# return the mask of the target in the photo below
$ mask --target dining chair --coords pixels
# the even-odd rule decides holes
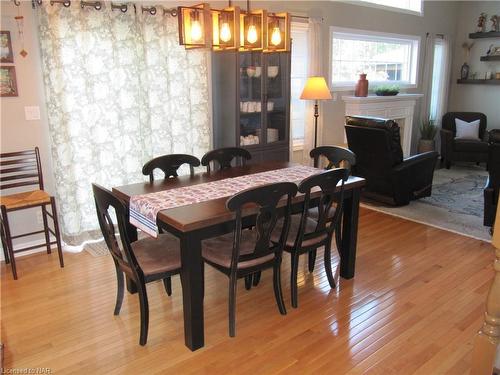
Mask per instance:
[[[356,164],[356,155],[349,149],[337,146],[321,146],[310,150],[310,156],[314,162],[314,167],[319,168],[321,164],[320,163],[322,158],[326,159],[328,163],[325,169],[339,168],[343,167],[348,169],[350,174],[351,170]],[[335,239],[337,248],[340,248],[342,239],[341,236],[342,218],[340,218],[337,223],[337,227],[335,231]],[[310,272],[313,272],[316,258],[316,251],[311,251],[308,255],[308,267]],[[309,217],[314,220],[317,220],[318,216],[318,212],[317,208],[310,208]]]
[[[215,161],[221,170],[231,168],[231,164],[234,159],[238,159],[238,164],[245,165],[246,161],[251,159],[251,154],[245,149],[237,147],[228,147],[226,148],[221,148],[213,150],[208,152],[202,157],[201,162],[202,165],[207,167],[207,172],[211,172],[211,168],[210,164],[213,163],[215,168]]]
[[[167,154],[169,155],[164,155],[154,158],[143,165],[142,171],[143,175],[149,175],[150,182],[154,181],[154,169],[160,169],[163,171],[165,179],[172,177],[177,177],[178,175],[177,171],[182,165],[187,164],[189,165],[191,175],[194,175],[194,167],[200,166],[200,160],[194,156],[185,154]]]
[[[139,298],[141,323],[140,328],[140,345],[145,345],[147,341],[149,322],[149,309],[146,284],[162,279],[167,295],[171,296],[171,276],[180,273],[181,266],[179,242],[175,237],[165,234],[160,234],[156,240],[150,237],[131,242],[129,233],[137,230],[129,222],[129,212],[125,204],[110,191],[96,184],[92,184],[99,224],[106,244],[113,258],[117,277],[117,294],[114,315],[118,315],[121,309],[124,292],[124,274],[136,283]],[[121,247],[116,237],[115,225],[112,220],[111,213],[114,209],[120,238]]]
[[[336,168],[304,179],[298,186],[298,192],[304,194],[304,204],[302,214],[291,215],[289,235],[284,247],[284,251],[289,252],[291,256],[291,301],[294,308],[298,307],[298,295],[297,284],[299,256],[316,250],[324,245],[324,266],[328,281],[332,290],[335,286],[331,264],[331,242],[342,212],[344,184],[348,177],[348,170],[344,168]],[[318,188],[321,193],[318,202],[318,217],[315,221],[309,217],[311,202],[311,191]],[[273,243],[277,243],[280,239],[274,234],[272,238]]]
[[[51,253],[51,245],[56,244],[59,258],[60,268],[64,267],[60,233],[55,198],[44,191],[43,176],[39,150],[37,146],[32,150],[4,153],[0,154],[0,191],[36,186],[34,191],[32,187],[27,191],[13,193],[0,196],[0,208],[1,212],[0,227],[1,240],[6,264],[10,263],[14,280],[18,279],[16,265],[15,254],[26,251],[46,246],[48,255]],[[41,207],[43,226],[43,230],[19,234],[12,234],[8,217],[9,212]],[[12,240],[41,233],[45,234],[45,241],[39,244],[15,249]],[[53,221],[53,228],[49,227],[48,216]],[[46,209],[49,205],[51,213]],[[51,241],[51,235],[56,239]]]
[[[314,167],[319,168],[321,157],[327,159],[328,163],[325,169],[339,168],[342,167],[350,169],[356,164],[356,155],[350,150],[346,148],[335,146],[322,146],[314,148],[310,152],[310,156],[314,161]]]
[[[297,194],[297,187],[294,183],[285,182],[264,185],[254,188],[245,190],[228,199],[226,203],[227,209],[235,213],[235,232],[203,241],[202,246],[202,255],[205,262],[229,277],[229,336],[235,337],[235,309],[237,280],[252,274],[273,267],[273,275],[274,295],[281,315],[286,315],[281,286],[280,271],[283,247],[289,231],[290,219],[291,199]],[[256,215],[251,220],[254,225],[253,230],[243,229],[243,210],[250,206],[255,209]],[[278,220],[283,221],[277,237],[277,241],[273,244],[270,239]],[[278,203],[286,196],[286,205],[278,209]]]

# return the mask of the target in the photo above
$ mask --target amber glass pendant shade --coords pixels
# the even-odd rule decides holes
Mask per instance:
[[[240,48],[240,11],[239,7],[232,7],[219,10],[211,10],[213,30],[212,34],[213,36],[213,44],[212,49],[215,51],[234,50]]]
[[[263,50],[265,41],[267,38],[267,28],[265,27],[266,23],[267,13],[265,10],[256,10],[240,14],[240,21],[240,51]]]
[[[266,23],[267,35],[266,42],[264,48],[264,52],[281,52],[290,51],[290,27],[291,29],[290,17],[288,13],[277,13],[273,14],[268,14],[266,18]]]
[[[179,37],[179,43],[185,46],[186,49],[193,48],[210,48],[212,45],[212,23],[209,4],[204,3],[190,7],[178,7]]]

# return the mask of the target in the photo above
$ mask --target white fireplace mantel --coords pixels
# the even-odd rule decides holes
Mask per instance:
[[[401,138],[403,153],[405,157],[410,156],[414,109],[417,100],[423,96],[423,94],[399,94],[395,96],[370,96],[364,97],[346,96],[342,96],[342,99],[345,103],[345,116],[354,116],[358,115],[365,116],[370,116],[396,120],[401,128]]]

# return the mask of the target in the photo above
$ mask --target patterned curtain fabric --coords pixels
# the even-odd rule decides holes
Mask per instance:
[[[208,71],[208,52],[186,50],[178,44],[177,19],[164,14],[160,6],[155,16],[137,11],[130,4],[127,13],[111,10],[108,2],[100,11],[88,7],[81,9],[78,3],[67,8],[58,4],[50,5],[45,2],[39,9],[39,34],[52,148],[52,155],[60,219],[66,243],[82,241],[82,233],[98,228],[91,185],[94,181],[108,187],[143,181],[142,165],[154,156],[171,153],[188,153],[200,157],[210,146],[210,132]]]

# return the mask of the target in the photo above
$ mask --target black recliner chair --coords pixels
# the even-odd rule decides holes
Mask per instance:
[[[487,226],[493,227],[499,198],[500,182],[500,129],[494,129],[489,132],[489,156],[488,160],[489,176],[484,191],[484,225]]]
[[[363,177],[367,180],[364,195],[379,201],[399,206],[407,205],[412,200],[431,195],[433,175],[438,156],[438,152],[429,152],[420,154],[404,159],[401,145],[399,124],[391,120],[370,117],[352,116],[346,116],[346,131],[349,149],[356,154],[357,162],[352,171],[353,175]]]

